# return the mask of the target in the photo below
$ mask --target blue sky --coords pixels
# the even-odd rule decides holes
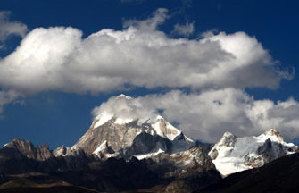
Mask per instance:
[[[259,42],[264,50],[268,50],[272,60],[270,64],[276,71],[283,72],[287,71],[291,74],[297,68],[299,60],[298,50],[299,40],[298,36],[299,4],[294,0],[257,1],[217,0],[206,1],[196,0],[164,0],[130,0],[126,1],[112,0],[92,0],[84,1],[80,0],[66,1],[56,0],[50,1],[28,0],[2,0],[0,4],[0,11],[6,11],[6,22],[17,22],[27,26],[27,30],[19,31],[14,35],[10,35],[1,41],[0,55],[2,59],[15,52],[16,47],[20,45],[21,40],[37,28],[64,27],[71,27],[81,31],[83,39],[100,30],[105,29],[123,30],[123,24],[127,21],[134,21],[140,33],[151,33],[139,26],[140,22],[152,18],[156,15],[161,16],[163,21],[150,31],[163,32],[167,38],[174,40],[181,38],[196,40],[203,38],[203,33],[212,30],[215,35],[222,31],[231,34],[241,31],[246,33],[245,38],[249,37],[254,38]],[[260,74],[255,77],[256,71],[252,71],[253,79],[261,80],[248,85],[246,79],[239,81],[240,85],[236,83],[212,83],[210,79],[206,85],[191,83],[174,85],[168,81],[162,84],[155,82],[150,84],[142,83],[138,80],[133,80],[124,88],[118,85],[113,85],[108,88],[88,88],[82,91],[75,88],[81,86],[72,83],[66,85],[51,87],[48,83],[30,87],[23,82],[17,83],[13,76],[11,81],[0,81],[2,91],[12,90],[21,95],[21,101],[14,99],[3,104],[4,110],[1,114],[0,126],[1,130],[0,143],[5,143],[16,137],[32,140],[36,144],[48,143],[52,147],[63,145],[71,146],[88,128],[92,119],[91,110],[112,96],[122,93],[133,96],[144,96],[152,94],[164,94],[178,89],[187,96],[196,93],[204,93],[206,89],[218,89],[233,88],[242,91],[242,93],[231,95],[236,98],[244,95],[252,97],[256,100],[263,100],[270,99],[274,103],[275,109],[269,113],[270,121],[279,118],[285,120],[276,125],[288,128],[287,137],[293,132],[296,138],[299,129],[293,125],[297,120],[295,115],[299,114],[297,103],[299,96],[298,77],[289,75],[287,79],[283,78],[275,81],[281,85],[277,88],[266,88],[273,87],[272,79],[280,74],[268,75],[274,72],[265,71],[265,77]],[[192,129],[186,130],[191,134],[196,133],[197,139],[201,136],[206,136],[204,140],[210,141],[210,136],[216,132],[217,123],[206,122],[213,125],[212,132],[203,132],[197,133]],[[240,135],[255,134],[260,130],[254,129],[245,132],[234,124],[227,124],[227,129],[236,127],[233,131]],[[286,109],[275,105],[279,101],[285,101],[292,96],[296,102],[289,102]],[[194,28],[190,32],[175,30],[175,25],[187,28],[190,23]],[[263,120],[262,124],[258,122],[259,126],[267,130],[268,122]],[[160,8],[168,9],[166,14],[155,12]],[[163,77],[157,76],[157,81],[164,81]],[[165,112],[173,110],[165,105]],[[171,121],[176,122],[175,116],[170,116]],[[37,79],[28,78],[34,84]],[[249,124],[241,116],[242,123]],[[181,127],[185,126],[189,125],[182,122]],[[20,61],[19,65],[23,65],[24,61]],[[239,79],[231,77],[235,82]],[[220,129],[217,137],[222,134]]]

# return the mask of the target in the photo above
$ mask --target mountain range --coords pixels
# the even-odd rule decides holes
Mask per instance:
[[[189,138],[180,130],[176,128],[160,114],[155,114],[148,117],[138,117],[126,116],[126,118],[120,117],[112,112],[102,112],[96,116],[87,132],[71,147],[58,147],[51,151],[48,145],[34,146],[31,142],[20,139],[15,139],[3,146],[0,150],[0,190],[4,192],[116,192],[124,191],[133,192],[221,192],[221,188],[231,192],[243,189],[232,189],[230,184],[237,183],[239,188],[251,183],[250,179],[266,174],[270,174],[275,165],[279,165],[286,160],[298,160],[297,148],[294,144],[285,142],[279,132],[273,129],[264,132],[258,136],[238,137],[226,131],[222,138],[214,145],[205,143]],[[112,100],[132,100],[127,96],[119,95]],[[294,172],[287,165],[283,165],[286,171]],[[298,169],[294,164],[290,166]]]

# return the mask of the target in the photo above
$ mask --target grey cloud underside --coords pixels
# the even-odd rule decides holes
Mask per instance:
[[[82,93],[87,92],[98,93],[115,90],[121,90],[127,85],[134,87],[156,88],[158,87],[199,89],[204,88],[222,88],[231,87],[235,88],[258,87],[276,88],[282,78],[286,77],[284,72],[277,70],[277,66],[269,54],[254,37],[249,37],[245,32],[210,34],[206,33],[201,39],[170,38],[163,32],[156,29],[167,17],[167,10],[162,8],[157,10],[151,18],[143,21],[129,21],[125,22],[129,27],[119,31],[108,29],[104,29],[92,34],[86,38],[82,38],[82,33],[79,29],[59,27],[45,29],[40,28],[30,31],[13,53],[3,58],[0,62],[0,85],[6,89],[14,89],[25,93],[36,93],[46,90],[58,90],[66,92]]]

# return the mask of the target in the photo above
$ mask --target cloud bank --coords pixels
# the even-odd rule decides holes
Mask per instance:
[[[93,112],[94,116],[104,112],[109,114],[113,114],[118,118],[126,120],[133,120],[139,118],[144,118],[139,121],[145,121],[154,117],[156,113],[163,111],[162,115],[169,121],[179,123],[178,127],[183,130],[186,135],[209,142],[217,142],[224,132],[229,131],[239,136],[259,135],[266,130],[273,128],[278,129],[285,138],[292,139],[299,134],[299,103],[292,98],[286,101],[275,103],[270,100],[255,100],[241,89],[226,88],[224,89],[214,89],[188,95],[178,90],[172,91],[163,95],[151,95],[129,99],[116,97],[112,97],[105,103],[95,108]]]
[[[151,18],[143,21],[127,21],[128,28],[118,31],[110,29],[104,29],[92,34],[86,38],[82,38],[82,32],[74,28],[55,27],[46,29],[42,28],[35,29],[29,32],[14,52],[0,60],[0,86],[5,89],[14,89],[26,94],[35,93],[47,90],[57,90],[66,92],[81,93],[90,92],[95,94],[108,91],[124,89],[126,86],[135,87],[156,88],[160,87],[201,89],[202,88],[222,88],[231,87],[235,88],[256,87],[277,88],[283,73],[277,70],[277,66],[266,49],[261,45],[256,38],[248,36],[245,32],[210,34],[199,39],[170,38],[163,32],[156,29],[167,17],[167,9],[158,9]]]

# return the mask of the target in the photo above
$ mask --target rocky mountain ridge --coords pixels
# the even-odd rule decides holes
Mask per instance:
[[[30,141],[26,141],[19,139],[15,139],[11,142],[5,145],[3,151],[8,151],[11,157],[23,156],[38,161],[43,161],[57,157],[63,157],[67,164],[72,162],[68,160],[84,160],[85,157],[94,157],[93,159],[105,160],[112,157],[121,158],[128,160],[133,156],[140,160],[150,158],[157,163],[162,163],[159,159],[164,160],[171,160],[175,157],[176,162],[186,162],[186,156],[195,159],[190,150],[206,145],[185,136],[183,132],[175,127],[158,114],[132,116],[129,114],[136,111],[136,104],[131,104],[133,98],[123,95],[112,98],[113,102],[125,102],[127,105],[125,109],[127,113],[125,117],[101,110],[95,118],[87,132],[82,136],[74,146],[70,147],[61,146],[51,151],[47,145],[35,147]],[[272,129],[256,137],[247,137],[239,138],[229,132],[225,132],[223,136],[211,149],[208,154],[216,168],[223,176],[253,168],[260,167],[264,164],[272,161],[282,156],[294,153],[297,147],[293,144],[285,142],[282,136],[276,130]],[[202,154],[206,154],[206,148],[199,150]],[[142,105],[138,104],[138,108],[142,108]],[[73,165],[83,165],[77,163]],[[69,169],[73,167],[64,167]],[[193,167],[191,163],[190,168]]]
[[[15,152],[11,151],[12,155],[10,156],[18,156],[18,154],[20,154],[27,157],[28,158],[34,159],[38,161],[44,161],[52,157],[53,157],[53,155],[50,150],[48,145],[46,144],[36,147],[31,143],[32,142],[27,140],[27,141],[17,138],[15,139],[14,139],[10,142],[4,145],[4,148],[9,149],[14,149],[17,151]]]
[[[282,156],[293,154],[298,150],[294,144],[286,143],[278,131],[272,129],[256,137],[238,137],[226,131],[222,138],[213,146],[189,138],[180,130],[176,128],[159,114],[136,113],[136,104],[131,104],[131,98],[122,95],[112,99],[116,102],[122,101],[126,103],[125,110],[126,116],[101,109],[88,130],[78,141],[74,146],[70,147],[61,146],[53,150],[49,149],[48,145],[34,146],[31,142],[20,139],[15,139],[0,149],[0,173],[7,175],[32,172],[41,172],[56,180],[60,183],[64,180],[70,184],[104,191],[111,190],[116,191],[140,188],[149,188],[157,192],[183,192],[191,192],[205,187],[220,180],[220,174],[225,177],[233,173],[260,167]],[[7,183],[11,177],[3,179],[3,183]],[[137,108],[143,108],[139,103]]]

